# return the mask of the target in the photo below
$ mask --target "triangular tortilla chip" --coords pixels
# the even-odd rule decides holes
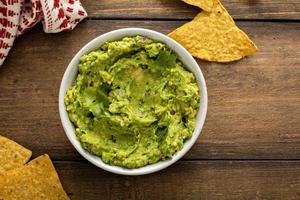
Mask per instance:
[[[53,165],[48,155],[43,155],[33,160],[27,164],[14,170],[11,170],[6,172],[0,173],[0,199],[9,200],[29,200],[33,199],[38,200],[45,200],[43,199],[52,200],[64,200],[69,199],[67,195],[63,189],[57,174]]]
[[[181,44],[194,56],[203,60],[221,62],[229,62],[237,60],[254,53],[257,49],[255,45],[248,37],[245,33],[236,26],[232,18],[218,0],[214,0],[214,6],[212,12],[209,13],[204,11],[200,13],[190,22],[185,24],[168,35],[177,41]]]
[[[188,4],[199,7],[200,8],[205,11],[210,12],[212,10],[213,6],[213,0],[181,0]]]
[[[13,141],[6,138],[0,135],[0,172],[10,170],[21,166],[25,164],[30,158],[32,154],[32,152]]]

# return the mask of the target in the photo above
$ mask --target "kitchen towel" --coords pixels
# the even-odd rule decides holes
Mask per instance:
[[[86,12],[82,6],[79,0],[0,0],[0,66],[2,65],[8,53],[11,48],[16,37],[24,33],[35,25],[41,21],[43,25],[43,28],[46,33],[55,33],[63,31],[69,31],[73,29],[79,22],[87,16]]]

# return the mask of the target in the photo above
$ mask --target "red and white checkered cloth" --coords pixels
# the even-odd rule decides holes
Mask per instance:
[[[79,0],[0,0],[0,66],[2,65],[8,53],[11,48],[16,37],[22,34],[39,22],[42,21],[43,26],[45,33],[55,33],[63,31],[69,31],[73,29],[79,22],[87,16],[86,12],[82,6]]]

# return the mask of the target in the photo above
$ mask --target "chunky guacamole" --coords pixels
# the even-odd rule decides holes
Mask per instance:
[[[165,44],[140,36],[126,37],[118,41],[107,42],[97,50],[81,57],[78,65],[79,71],[73,86],[68,89],[65,98],[65,103],[68,114],[76,129],[76,136],[86,150],[100,157],[106,163],[127,168],[136,168],[157,162],[164,159],[170,158],[183,147],[184,142],[192,135],[195,125],[195,120],[200,100],[199,91],[194,75],[186,70],[176,54],[169,49]]]

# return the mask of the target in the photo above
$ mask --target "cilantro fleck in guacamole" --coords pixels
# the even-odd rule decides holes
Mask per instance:
[[[93,154],[99,156],[106,163],[127,168],[136,168],[155,163],[161,160],[170,158],[183,147],[184,142],[192,135],[195,125],[195,120],[200,100],[199,91],[194,75],[186,70],[176,54],[169,49],[165,44],[140,36],[126,37],[118,41],[107,42],[98,49],[80,58],[78,75],[72,87],[68,89],[65,98],[65,103],[68,114],[75,127],[77,137],[84,148]]]

